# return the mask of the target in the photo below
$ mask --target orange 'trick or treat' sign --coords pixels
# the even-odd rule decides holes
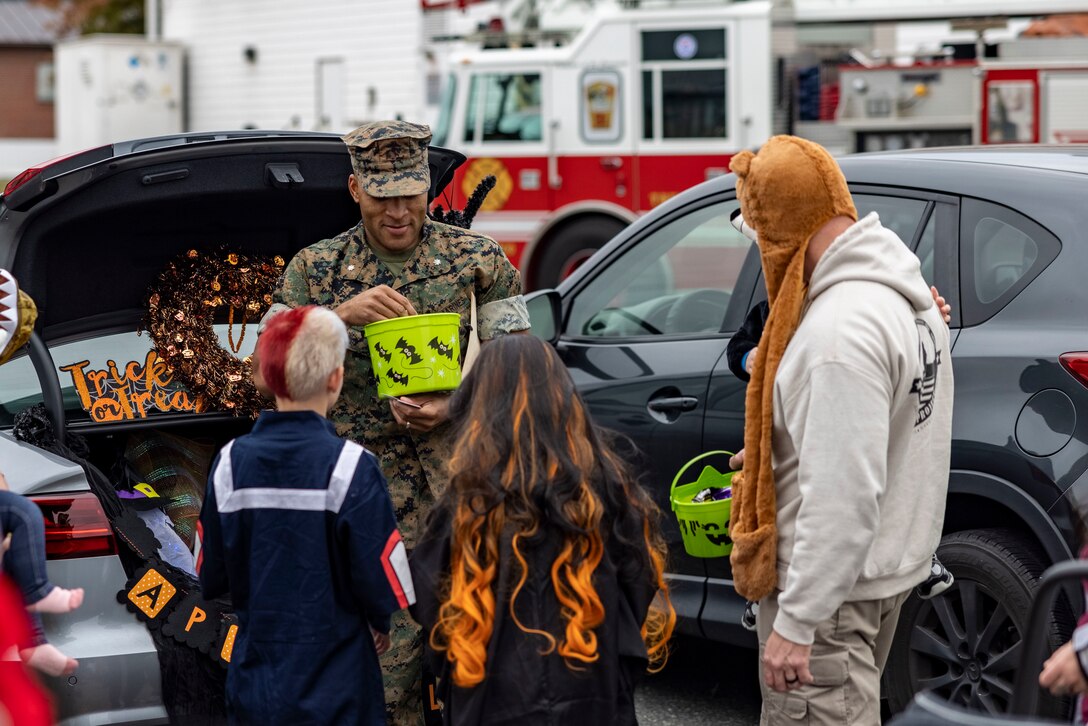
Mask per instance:
[[[199,412],[200,408],[181,385],[173,380],[174,373],[167,363],[153,349],[147,353],[143,362],[133,361],[119,367],[113,360],[108,360],[106,368],[101,370],[91,369],[89,359],[59,367],[59,371],[70,374],[82,408],[87,411],[93,421],[98,423],[146,418],[149,412],[193,411]]]
[[[227,633],[221,650],[220,657],[228,663],[230,662],[234,643],[238,629],[238,625],[232,624],[229,628]]]
[[[156,570],[151,568],[144,575],[128,593],[127,598],[149,618],[155,618],[176,594],[177,589]]]

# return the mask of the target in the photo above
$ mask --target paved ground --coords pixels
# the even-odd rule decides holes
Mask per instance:
[[[757,678],[757,651],[680,637],[673,640],[673,651],[663,672],[645,678],[636,693],[636,708],[641,726],[695,726],[706,724],[725,726],[750,726],[758,723],[761,700]]]

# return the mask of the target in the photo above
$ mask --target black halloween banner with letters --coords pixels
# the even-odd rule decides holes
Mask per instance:
[[[176,575],[176,571],[156,559],[151,559],[132,576],[116,597],[122,603],[142,621],[180,644],[201,651],[225,667],[229,662],[238,629],[238,618],[218,602],[205,600],[187,577]]]

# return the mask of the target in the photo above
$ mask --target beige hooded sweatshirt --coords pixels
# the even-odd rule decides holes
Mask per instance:
[[[811,644],[817,624],[830,618],[844,602],[887,598],[908,590],[925,579],[942,530],[949,470],[953,393],[949,332],[922,277],[917,259],[874,212],[850,227],[832,243],[812,272],[801,320],[783,356],[774,380],[773,465],[777,500],[779,613],[773,626],[780,635],[800,644]]]

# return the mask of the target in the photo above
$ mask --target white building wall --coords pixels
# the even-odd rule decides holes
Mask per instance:
[[[163,38],[184,42],[188,52],[188,130],[203,131],[250,127],[270,129],[298,129],[343,132],[369,120],[399,117],[420,120],[424,112],[424,61],[422,53],[422,15],[418,1],[409,0],[163,0]],[[333,120],[319,119],[319,62],[342,60],[342,73],[331,69],[324,75],[333,85],[325,90],[326,108],[333,107]],[[246,48],[256,51],[253,60],[246,59]]]

